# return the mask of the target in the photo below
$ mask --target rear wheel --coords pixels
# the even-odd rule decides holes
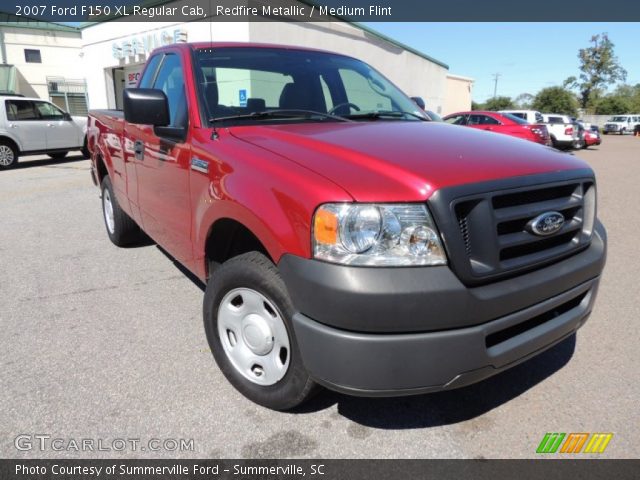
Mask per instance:
[[[4,140],[0,140],[0,169],[8,169],[13,167],[17,164],[18,158],[18,152],[13,144]]]
[[[275,265],[265,256],[256,252],[251,252],[233,258],[222,264],[208,282],[204,302],[204,322],[206,335],[215,360],[228,381],[243,395],[257,404],[276,410],[287,410],[301,404],[315,392],[316,386],[304,368],[291,323],[294,308],[284,284]]]
[[[57,160],[58,160],[62,159],[66,157],[68,153],[68,151],[63,151],[65,152],[58,152],[46,154],[51,158]]]
[[[102,182],[101,191],[102,189],[102,207],[106,230],[111,241],[118,246],[124,246],[129,245],[141,239],[141,232],[138,226],[120,207],[114,194],[112,185],[109,176],[105,176]]]
[[[90,154],[87,143],[87,137],[85,136],[82,149],[81,150],[82,155],[86,158],[90,158]]]

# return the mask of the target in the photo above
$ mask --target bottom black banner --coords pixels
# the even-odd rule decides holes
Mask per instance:
[[[460,479],[515,480],[542,479],[547,480],[572,478],[582,480],[599,479],[636,480],[640,471],[640,460],[594,460],[590,459],[552,460],[285,460],[130,460],[104,459],[96,460],[76,459],[57,460],[53,459],[32,460],[6,459],[0,461],[0,479],[43,480],[47,479],[64,480],[94,479],[113,480],[180,479],[206,480],[213,479],[280,479],[295,480],[306,478],[327,480],[340,479],[358,480],[371,479],[433,479],[437,480]]]

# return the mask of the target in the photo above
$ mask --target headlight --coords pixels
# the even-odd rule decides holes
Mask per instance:
[[[313,222],[313,252],[316,259],[343,264],[369,266],[403,266],[444,265],[447,261],[438,232],[425,206],[416,204],[348,204],[324,204],[317,209]]]

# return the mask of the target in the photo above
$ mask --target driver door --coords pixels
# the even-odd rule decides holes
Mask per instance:
[[[48,150],[68,149],[79,148],[82,146],[82,137],[80,129],[73,121],[70,116],[51,103],[44,101],[34,101],[35,106],[43,122],[46,122],[47,129],[46,140]]]
[[[127,129],[125,141],[133,145],[136,152],[134,159],[137,179],[137,194],[141,218],[145,231],[174,257],[184,264],[192,258],[191,233],[191,207],[189,191],[189,182],[191,154],[191,147],[186,139],[166,138],[157,136],[152,125],[129,125]],[[188,111],[184,80],[185,71],[182,59],[178,52],[163,54],[152,88],[160,89],[167,95],[171,126],[184,127],[188,132]]]

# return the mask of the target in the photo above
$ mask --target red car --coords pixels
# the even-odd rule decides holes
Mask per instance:
[[[600,145],[601,143],[601,138],[598,132],[596,131],[589,130],[585,130],[584,139],[584,148],[588,148],[589,146],[596,145]]]
[[[482,130],[486,130],[513,136],[545,145],[551,145],[551,140],[546,126],[541,124],[531,124],[520,118],[507,113],[500,113],[489,111],[472,111],[455,113],[444,117],[445,122],[456,125],[462,125]]]

